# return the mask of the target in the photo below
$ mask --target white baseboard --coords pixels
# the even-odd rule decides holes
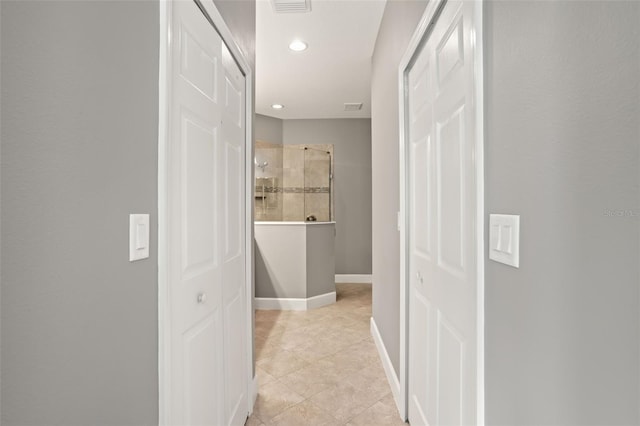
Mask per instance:
[[[336,291],[308,298],[265,298],[255,297],[255,308],[261,310],[289,310],[302,311],[316,308],[332,304],[336,302]]]
[[[263,298],[255,297],[255,308],[261,310],[307,310],[306,299],[302,298]]]
[[[335,274],[335,283],[361,283],[372,284],[372,274]]]
[[[392,364],[373,317],[372,316],[370,323],[371,334],[376,345],[385,373],[393,394],[394,400],[398,409],[399,413],[403,413],[405,409],[401,409],[400,382]]]
[[[306,299],[307,303],[307,309],[313,309],[332,304],[336,302],[336,291],[316,296]]]

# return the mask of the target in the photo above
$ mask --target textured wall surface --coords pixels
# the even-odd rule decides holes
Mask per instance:
[[[638,425],[639,331],[639,242],[640,192],[639,188],[640,102],[640,3],[587,1],[563,2],[488,2],[485,7],[486,117],[486,213],[521,214],[520,269],[486,260],[486,403],[487,424],[518,425]]]
[[[157,166],[159,9],[158,2],[113,2],[3,1],[1,6],[1,52],[2,162],[1,167],[2,243],[2,425],[152,425],[158,423],[157,304]],[[133,263],[128,262],[128,213],[149,213],[151,217],[151,258]]]
[[[398,69],[401,58],[427,4],[427,0],[392,0],[387,2],[372,61],[372,214],[373,316],[393,365],[398,374],[399,368],[400,303],[399,234],[397,227],[397,213],[399,209],[399,174]]]

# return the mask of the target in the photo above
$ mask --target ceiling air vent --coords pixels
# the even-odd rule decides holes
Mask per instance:
[[[362,109],[363,104],[361,103],[344,103],[344,111],[358,111]]]
[[[271,0],[272,5],[273,9],[276,13],[305,13],[311,11],[311,0]]]

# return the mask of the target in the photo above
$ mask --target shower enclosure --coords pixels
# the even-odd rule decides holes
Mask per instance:
[[[333,145],[284,145],[258,141],[256,145],[255,156],[255,301],[257,309],[308,309],[335,303],[335,229],[333,201]]]
[[[332,193],[333,145],[281,145],[258,141],[256,145],[255,158],[256,171],[255,200],[255,221],[308,221],[329,222],[334,220]]]

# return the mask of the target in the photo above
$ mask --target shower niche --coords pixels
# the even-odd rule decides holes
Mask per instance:
[[[334,220],[332,171],[333,167],[333,145],[328,144],[286,145],[257,141],[255,152],[255,221],[279,221],[296,222],[305,221],[330,222]]]

